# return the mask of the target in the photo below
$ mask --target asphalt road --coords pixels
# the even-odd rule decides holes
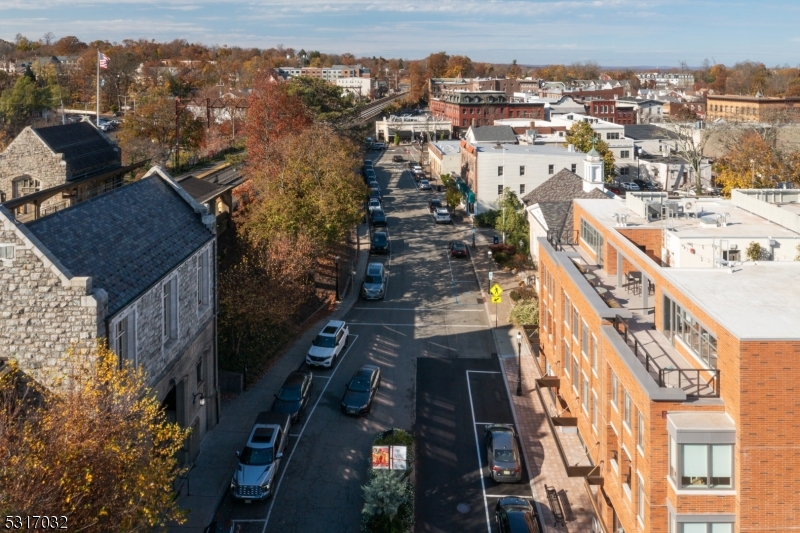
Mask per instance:
[[[443,533],[448,532],[477,533],[497,531],[494,515],[494,508],[499,497],[514,495],[530,499],[532,495],[524,464],[522,481],[515,483],[496,483],[489,477],[483,431],[488,423],[513,424],[513,417],[505,386],[497,359],[467,359],[423,358],[417,362],[416,427],[415,432],[418,441],[417,496],[417,532]]]
[[[226,495],[217,518],[233,520],[239,533],[292,532],[350,533],[359,530],[363,485],[366,481],[371,443],[376,433],[390,427],[413,429],[418,360],[432,358],[450,360],[483,358],[491,365],[490,355],[495,349],[474,271],[470,259],[451,260],[447,253],[448,241],[455,238],[468,241],[468,230],[450,225],[435,225],[426,204],[434,193],[417,189],[405,163],[391,163],[391,156],[404,150],[390,149],[383,153],[372,152],[368,155],[374,162],[378,180],[382,188],[390,238],[390,254],[383,256],[371,256],[370,261],[385,262],[389,273],[389,285],[386,297],[383,301],[359,301],[344,319],[350,324],[352,342],[347,352],[332,369],[314,369],[314,387],[306,415],[290,432],[292,437],[279,473],[281,480],[274,497],[264,502],[243,504]],[[370,414],[360,418],[345,417],[338,408],[346,383],[358,367],[366,363],[378,364],[382,370],[382,383]],[[465,468],[475,471],[477,458],[473,446],[472,460]],[[432,377],[444,381],[451,379],[448,373]],[[476,508],[482,504],[479,498],[470,504]]]

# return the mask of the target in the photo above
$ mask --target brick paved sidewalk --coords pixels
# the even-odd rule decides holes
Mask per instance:
[[[521,277],[499,269],[489,258],[487,253],[495,231],[476,227],[476,248],[471,250],[471,256],[481,287],[487,312],[493,325],[497,319],[497,326],[493,331],[520,438],[527,466],[536,507],[546,531],[584,533],[592,531],[592,522],[595,517],[589,492],[583,478],[568,477],[556,443],[556,437],[548,423],[545,410],[536,391],[536,379],[541,377],[524,332],[521,352],[523,396],[516,396],[519,369],[516,336],[518,329],[508,323],[508,314],[512,306],[508,291],[520,285]],[[547,501],[545,486],[555,487],[560,497],[566,520],[566,525],[554,526],[554,518]],[[558,435],[568,457],[576,462],[585,455],[577,435]],[[493,271],[493,283],[497,283],[504,290],[502,302],[496,306],[490,303],[488,274]]]

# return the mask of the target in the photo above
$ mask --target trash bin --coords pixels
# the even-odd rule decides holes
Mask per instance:
[[[494,235],[493,238],[493,244],[498,244],[499,242],[499,237],[496,235]]]

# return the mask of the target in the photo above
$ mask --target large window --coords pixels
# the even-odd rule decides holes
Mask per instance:
[[[671,338],[680,338],[693,353],[711,368],[717,368],[717,338],[705,328],[689,313],[666,295],[664,299],[665,317],[665,330],[669,332]]]
[[[611,404],[617,409],[619,404],[618,399],[618,392],[619,386],[618,379],[615,373],[611,370]]]
[[[623,400],[624,404],[623,407],[623,421],[627,428],[631,429],[632,404],[630,396],[627,391],[622,392],[624,396]]]
[[[588,360],[590,352],[589,329],[587,323],[584,321],[582,321],[581,346],[583,357]]]
[[[584,410],[588,415],[589,409],[589,381],[586,375],[582,373],[581,390],[581,395],[582,405]]]
[[[596,374],[598,371],[598,363],[599,365],[598,356],[598,348],[596,336],[592,335],[591,338],[591,353],[592,351],[591,362],[592,369]]]
[[[577,358],[573,357],[572,361],[572,365],[573,379],[572,381],[575,394],[578,395],[578,390],[579,391],[578,387],[579,373],[579,363]]]
[[[211,253],[211,249],[206,249],[196,256],[196,274],[197,288],[196,286],[197,297],[198,313],[202,313],[210,307],[211,299],[210,257]]]
[[[580,238],[593,249],[597,256],[598,264],[602,267],[602,257],[603,237],[597,230],[587,223],[585,219],[581,218],[580,231]]]
[[[591,411],[592,424],[594,431],[597,432],[598,424],[598,399],[597,395],[593,390],[592,395],[592,413]]]
[[[692,489],[725,488],[732,488],[733,458],[733,444],[677,444],[674,439],[670,438],[670,476],[679,488]]]
[[[564,296],[564,324],[568,329],[570,325],[570,318],[571,302],[565,291]]]
[[[637,432],[637,446],[643,453],[644,449],[644,441],[645,423],[643,415],[642,417],[642,412],[637,410],[638,429]]]
[[[644,480],[642,476],[637,473],[637,484],[638,488],[637,493],[637,516],[643,523],[645,516],[645,501],[644,484]]]
[[[569,377],[570,373],[570,361],[571,359],[569,342],[566,338],[563,339],[564,351],[564,358],[563,363],[565,372]],[[577,376],[574,377],[577,379]]]
[[[162,284],[162,311],[163,333],[163,343],[167,344],[177,339],[178,335],[178,313],[177,276],[174,276]]]
[[[578,312],[577,307],[573,306],[572,313],[572,327],[573,337],[578,340],[580,333],[580,316]]]
[[[733,533],[733,523],[681,523],[677,533]]]
[[[111,342],[114,350],[118,356],[121,362],[125,360],[129,361],[131,365],[137,366],[136,353],[136,318],[135,309],[131,310],[116,320],[112,325],[112,331]]]

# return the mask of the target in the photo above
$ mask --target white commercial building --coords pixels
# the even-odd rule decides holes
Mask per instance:
[[[428,159],[430,164],[431,176],[437,176],[455,174],[460,176],[461,170],[460,140],[442,140],[428,143]]]

